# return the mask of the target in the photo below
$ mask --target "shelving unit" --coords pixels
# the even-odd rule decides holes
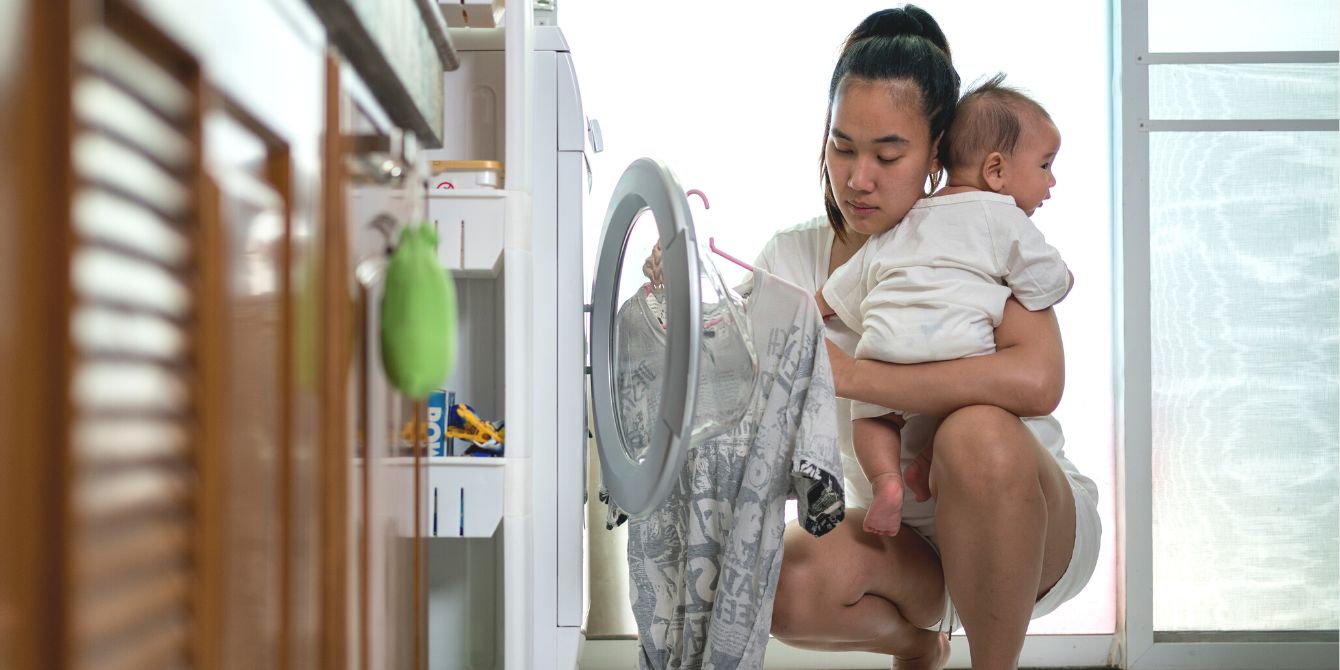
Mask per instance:
[[[501,272],[506,226],[511,199],[507,191],[500,189],[435,190],[429,194],[429,215],[437,230],[439,239],[438,256],[443,266],[457,278],[475,278],[496,279]]]
[[[444,386],[488,421],[506,420],[506,459],[484,465],[462,459],[429,463],[428,476],[437,486],[438,539],[429,540],[429,664],[431,668],[521,670],[576,667],[582,614],[582,562],[585,458],[584,357],[581,251],[582,170],[586,128],[567,45],[557,27],[535,25],[532,3],[520,2],[506,8],[503,28],[451,30],[461,67],[445,76],[443,149],[424,152],[427,160],[492,160],[504,164],[500,190],[436,190],[428,194],[429,214],[439,229],[439,258],[452,274],[457,289],[459,318],[457,368]]]
[[[444,149],[425,152],[428,160],[494,160],[509,166],[500,188],[435,189],[428,192],[428,214],[439,234],[438,258],[455,283],[458,311],[457,357],[453,373],[443,386],[486,420],[507,422],[506,458],[452,457],[426,459],[425,534],[428,539],[429,667],[436,670],[530,668],[528,630],[524,622],[527,583],[518,567],[524,568],[528,537],[525,481],[528,475],[525,387],[518,380],[527,374],[522,320],[513,313],[527,304],[530,267],[526,229],[530,219],[526,180],[515,175],[525,162],[513,159],[522,145],[526,115],[508,107],[509,91],[525,83],[525,51],[507,43],[504,29],[451,29],[461,67],[444,75]],[[521,37],[531,16],[518,5],[507,12],[507,29]],[[522,96],[512,94],[513,104],[522,104]]]
[[[488,538],[493,536],[502,518],[505,458],[465,457],[448,457],[426,459],[428,508],[426,537],[442,539],[463,537]]]

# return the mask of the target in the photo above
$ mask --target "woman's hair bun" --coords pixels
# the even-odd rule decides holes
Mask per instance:
[[[892,8],[878,11],[870,15],[858,30],[866,36],[873,36],[877,35],[894,36],[902,34],[922,35],[922,25],[917,19],[902,8]]]
[[[948,42],[934,18],[924,10],[914,5],[907,4],[901,7],[881,10],[869,15],[853,32],[852,37],[856,39],[877,36],[893,37],[907,35],[923,37],[949,55]]]

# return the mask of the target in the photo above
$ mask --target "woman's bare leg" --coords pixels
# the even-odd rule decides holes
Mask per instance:
[[[948,646],[936,632],[922,629],[939,621],[944,609],[944,583],[937,555],[917,533],[906,530],[893,537],[874,536],[861,530],[865,510],[852,508],[839,526],[824,536],[816,539],[791,523],[786,530],[783,562],[771,627],[775,637],[790,645],[809,649],[870,651],[902,657],[918,664],[907,663],[907,667],[941,667],[947,658]]]
[[[1065,477],[1056,462],[1018,418],[996,407],[978,406],[961,409],[947,418],[936,433],[930,483],[937,500],[936,519],[937,536],[949,590],[966,632],[974,670],[1016,667],[1035,600],[1060,579],[1069,563],[1074,544],[1075,523],[1073,494]]]

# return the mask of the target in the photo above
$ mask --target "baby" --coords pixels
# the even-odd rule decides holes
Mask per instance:
[[[998,75],[963,95],[941,146],[940,156],[948,175],[947,187],[915,204],[904,220],[889,230],[870,237],[853,258],[833,273],[818,296],[821,312],[835,315],[861,335],[855,357],[910,364],[994,353],[994,329],[1001,321],[1006,301],[1012,295],[1029,310],[1043,310],[1057,303],[1070,291],[1073,278],[1057,251],[1047,243],[1028,217],[1050,196],[1055,180],[1050,169],[1060,147],[1060,134],[1043,107],[1022,93],[1001,84],[1005,75]],[[901,525],[904,482],[900,471],[901,427],[908,415],[872,404],[852,402],[853,448],[874,493],[864,524],[868,533],[896,535]],[[929,453],[909,467],[909,481],[922,481]],[[917,500],[927,499],[930,492],[918,489]],[[912,468],[924,469],[912,478]]]

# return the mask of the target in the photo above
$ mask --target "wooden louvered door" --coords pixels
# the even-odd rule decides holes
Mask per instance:
[[[68,414],[64,468],[64,619],[61,626],[65,666],[79,668],[189,667],[197,664],[193,646],[207,627],[195,587],[202,577],[200,538],[202,454],[209,452],[207,359],[211,354],[201,317],[211,308],[200,261],[203,238],[200,215],[200,109],[198,69],[189,55],[117,2],[108,4],[102,20],[74,31],[70,99],[74,117],[70,146],[73,181],[70,197],[68,360]]]
[[[402,223],[411,217],[402,186],[367,187],[385,199],[372,214],[358,208],[363,184],[344,170],[350,138],[372,130],[339,83],[339,63],[331,61],[321,204],[309,160],[297,176],[285,141],[309,142],[317,133],[299,117],[264,117],[290,135],[276,135],[203,78],[197,56],[143,17],[137,0],[0,0],[0,119],[0,285],[0,668],[398,668],[424,665],[421,545],[416,518],[419,471],[399,431],[412,407],[390,389],[376,359],[376,308],[356,269],[384,254],[385,240],[367,225],[384,208]]]
[[[220,550],[223,554],[220,649],[222,667],[259,670],[278,666],[284,635],[285,556],[284,550],[286,497],[283,480],[289,454],[287,436],[289,424],[286,296],[288,219],[282,184],[275,184],[273,163],[284,154],[238,112],[213,112],[206,122],[206,154],[211,196],[210,213],[217,217],[223,298],[219,308],[226,348],[223,383],[227,391],[221,399],[226,435],[223,449],[214,463],[221,469]]]

